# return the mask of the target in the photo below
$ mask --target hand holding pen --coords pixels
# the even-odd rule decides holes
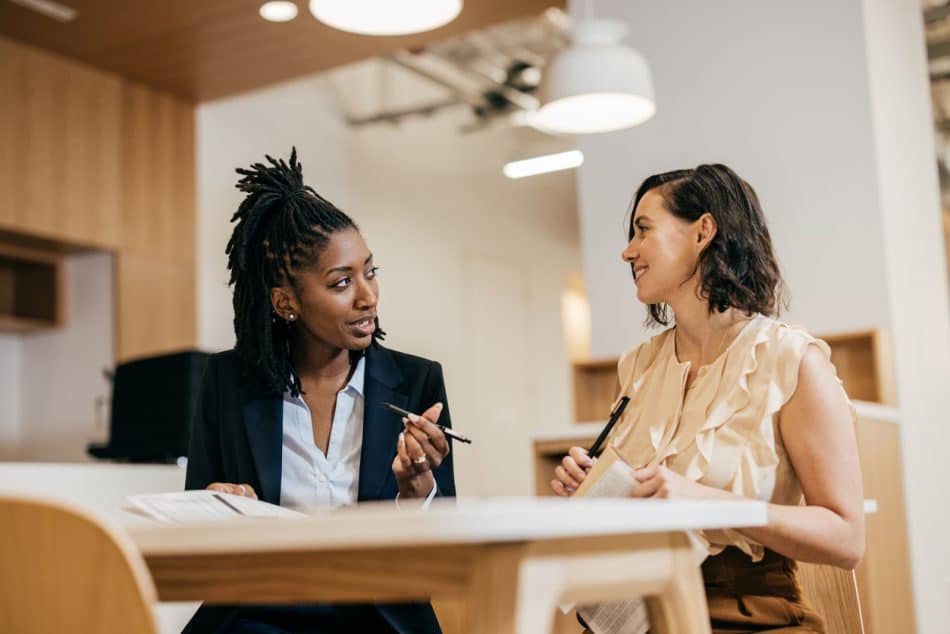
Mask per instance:
[[[404,430],[399,435],[392,467],[402,497],[425,497],[436,486],[432,470],[438,468],[450,452],[450,447],[442,428],[437,422],[443,408],[442,403],[437,403],[419,415],[398,408],[385,402],[384,407],[403,415]]]

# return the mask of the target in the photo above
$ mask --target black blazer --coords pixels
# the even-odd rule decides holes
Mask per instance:
[[[242,376],[241,361],[235,350],[215,354],[210,359],[202,382],[196,416],[192,424],[185,489],[203,489],[213,482],[247,483],[254,487],[260,499],[275,504],[280,502],[283,396],[267,389],[256,378]],[[451,422],[441,365],[436,362],[373,345],[366,350],[364,393],[364,422],[357,501],[395,499],[398,487],[391,469],[398,437],[403,428],[400,416],[383,408],[380,403],[386,401],[415,412],[423,411],[438,401],[445,405],[438,422],[449,427]],[[377,604],[381,614],[398,632],[428,634],[442,631],[429,603]],[[237,616],[239,608],[225,606],[203,606],[184,630],[188,633],[218,632]],[[453,457],[452,452],[434,473],[439,496],[455,496]]]

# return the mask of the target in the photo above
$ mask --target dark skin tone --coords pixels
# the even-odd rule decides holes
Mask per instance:
[[[291,324],[291,347],[293,363],[301,382],[302,396],[311,412],[314,443],[326,455],[338,392],[346,386],[355,367],[350,361],[350,350],[365,350],[372,342],[379,291],[373,257],[359,232],[353,228],[332,234],[328,243],[314,263],[294,270],[294,279],[271,289],[271,303],[277,316]],[[442,431],[435,425],[443,406],[436,403],[420,416],[404,419],[405,429],[398,442],[392,468],[398,482],[401,497],[426,497],[436,484],[431,470],[437,468],[448,454],[449,446]],[[214,483],[208,488],[256,498],[250,486],[226,483]]]

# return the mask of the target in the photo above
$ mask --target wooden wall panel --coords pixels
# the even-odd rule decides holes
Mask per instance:
[[[0,157],[0,172],[4,173],[4,209],[0,214],[4,227],[40,237],[83,245],[110,248],[116,245],[118,236],[121,98],[121,78],[20,44],[4,40],[0,44],[0,64],[4,97],[0,104],[6,143]]]
[[[194,106],[190,103],[138,84],[127,83],[123,91],[123,115],[122,154],[124,158],[123,170],[121,247],[124,252],[179,262],[195,262],[196,196]]]
[[[916,631],[907,531],[901,456],[900,425],[895,423],[871,420],[859,420],[856,429],[866,499],[876,500],[878,508],[876,512],[866,516],[867,530],[867,544],[865,558],[856,570],[866,634],[884,634]]]
[[[21,79],[25,67],[26,49],[8,39],[0,38],[0,104],[0,226],[11,227],[15,225],[16,213],[16,198],[15,193],[19,185],[20,171],[20,122],[24,120],[23,108],[24,100],[13,88],[22,84]]]
[[[139,84],[127,83],[123,86],[121,225],[118,256],[116,260],[116,356],[118,361],[196,346],[196,201],[194,133],[194,106],[190,103]]]
[[[116,330],[115,355],[118,362],[135,358],[185,349],[196,346],[196,278],[194,265],[190,263],[178,263],[119,253],[115,260],[116,308]]]

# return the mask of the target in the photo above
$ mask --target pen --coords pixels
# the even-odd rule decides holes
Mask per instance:
[[[242,511],[230,503],[224,498],[216,493],[212,493],[213,497],[228,507],[236,513],[240,515],[245,515]]]
[[[605,427],[601,432],[587,454],[592,458],[599,457],[603,450],[603,446],[613,427],[619,419],[626,407],[630,399],[626,396],[622,396],[619,402],[612,412],[608,421]]]
[[[472,443],[471,439],[445,426],[435,423],[443,432],[447,436],[463,443],[470,444]],[[405,417],[418,416],[406,410],[387,402],[382,402],[381,405],[385,408],[393,412],[400,414]]]

